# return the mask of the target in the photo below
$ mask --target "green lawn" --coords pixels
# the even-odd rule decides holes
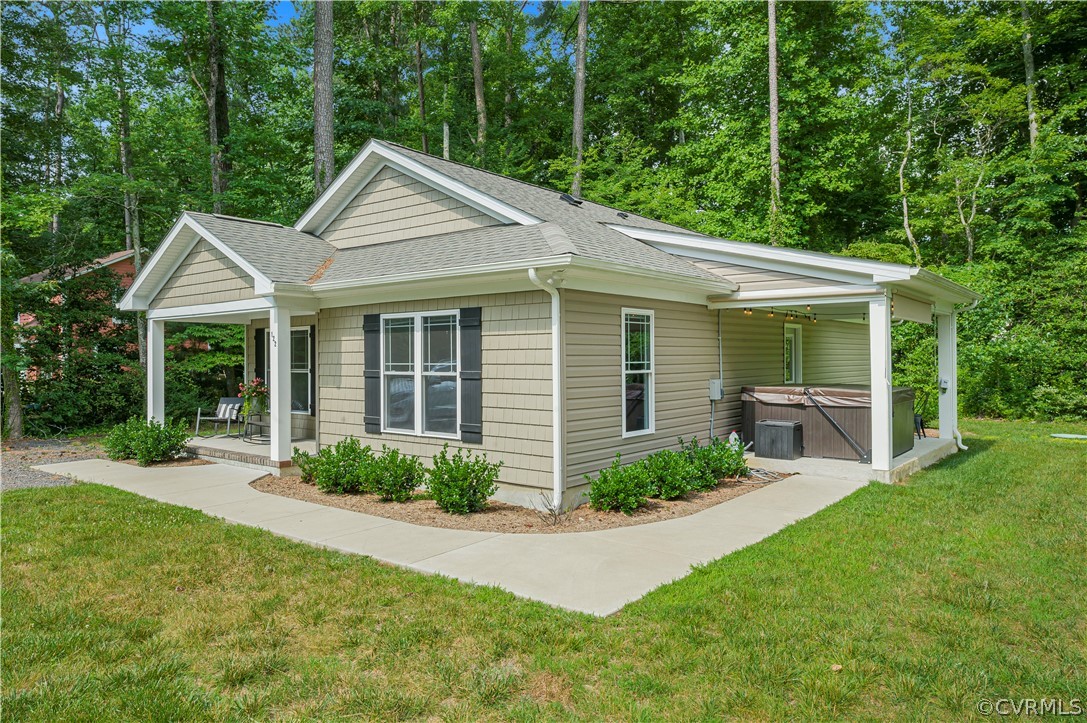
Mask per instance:
[[[871,485],[831,508],[659,590],[607,620],[561,611],[502,593],[384,566],[368,559],[324,551],[94,484],[3,494],[2,700],[5,720],[311,719],[593,719],[972,718],[979,698],[1087,698],[1087,444],[1048,439],[1049,431],[1086,432],[1087,425],[971,422],[968,451],[898,487]]]

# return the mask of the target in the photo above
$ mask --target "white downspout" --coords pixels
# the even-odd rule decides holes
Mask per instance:
[[[546,282],[540,279],[535,268],[528,268],[528,276],[531,283],[551,295],[552,373],[552,403],[553,455],[553,504],[556,511],[562,508],[564,486],[562,391],[561,329],[560,324],[560,296],[556,287],[554,277],[549,277]]]

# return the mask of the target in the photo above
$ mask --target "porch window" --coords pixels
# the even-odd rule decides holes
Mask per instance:
[[[654,429],[654,375],[655,371],[654,348],[653,311],[622,309],[622,367],[623,421],[622,432],[624,437],[652,433]]]
[[[794,324],[784,324],[784,368],[783,381],[787,384],[802,384],[802,326]]]
[[[459,426],[458,407],[459,335],[458,312],[391,315],[382,316],[382,423],[385,431],[456,438]]]

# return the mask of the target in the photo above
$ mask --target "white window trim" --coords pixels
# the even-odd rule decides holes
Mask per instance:
[[[789,359],[785,358],[783,368],[783,383],[796,384],[803,384],[803,326],[799,324],[784,323],[783,346],[783,355],[784,357],[785,343],[792,329],[796,331],[794,338],[794,359],[795,361],[794,378],[786,383],[785,378],[785,372],[788,367]]]
[[[310,383],[307,387],[309,396],[309,408],[305,410],[290,410],[292,415],[316,416],[315,411],[314,389],[313,376],[316,372],[315,360],[313,354],[312,338],[309,338],[310,343],[307,347],[307,354],[309,361],[308,374],[310,378]],[[266,327],[264,337],[264,349],[266,364],[270,359],[270,328]],[[312,335],[311,327],[307,325],[301,326],[292,326],[291,331],[306,331],[308,336]],[[288,363],[288,386],[290,377],[295,372]],[[269,379],[263,380],[267,384]],[[314,413],[310,414],[312,409]]]
[[[622,307],[620,318],[620,341],[621,351],[620,382],[621,418],[622,439],[655,434],[655,393],[656,389],[655,336],[655,315],[653,310]],[[648,374],[649,387],[646,401],[648,406],[648,428],[643,430],[627,431],[627,407],[625,377],[627,373],[627,346],[625,336],[627,315],[648,315],[650,322],[650,352],[649,356],[650,368],[647,372],[636,372]]]
[[[460,397],[461,389],[461,359],[462,351],[459,309],[419,312],[380,314],[380,376],[381,426],[382,434],[393,434],[450,440],[460,440],[462,409]],[[455,320],[457,352],[457,370],[455,376],[457,384],[457,416],[454,434],[423,431],[423,399],[422,340],[423,318],[434,316],[453,316]],[[414,320],[413,331],[413,369],[412,376],[415,386],[414,410],[415,430],[386,427],[386,420],[385,319],[410,318]],[[393,373],[394,376],[407,376],[403,373]]]

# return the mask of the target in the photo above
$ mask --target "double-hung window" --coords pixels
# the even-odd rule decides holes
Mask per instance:
[[[382,315],[382,426],[385,431],[456,438],[459,429],[458,388],[459,354],[459,319],[456,311]]]
[[[622,351],[623,437],[652,433],[654,429],[654,376],[655,372],[654,351],[654,317],[652,311],[629,309],[622,309]]]

